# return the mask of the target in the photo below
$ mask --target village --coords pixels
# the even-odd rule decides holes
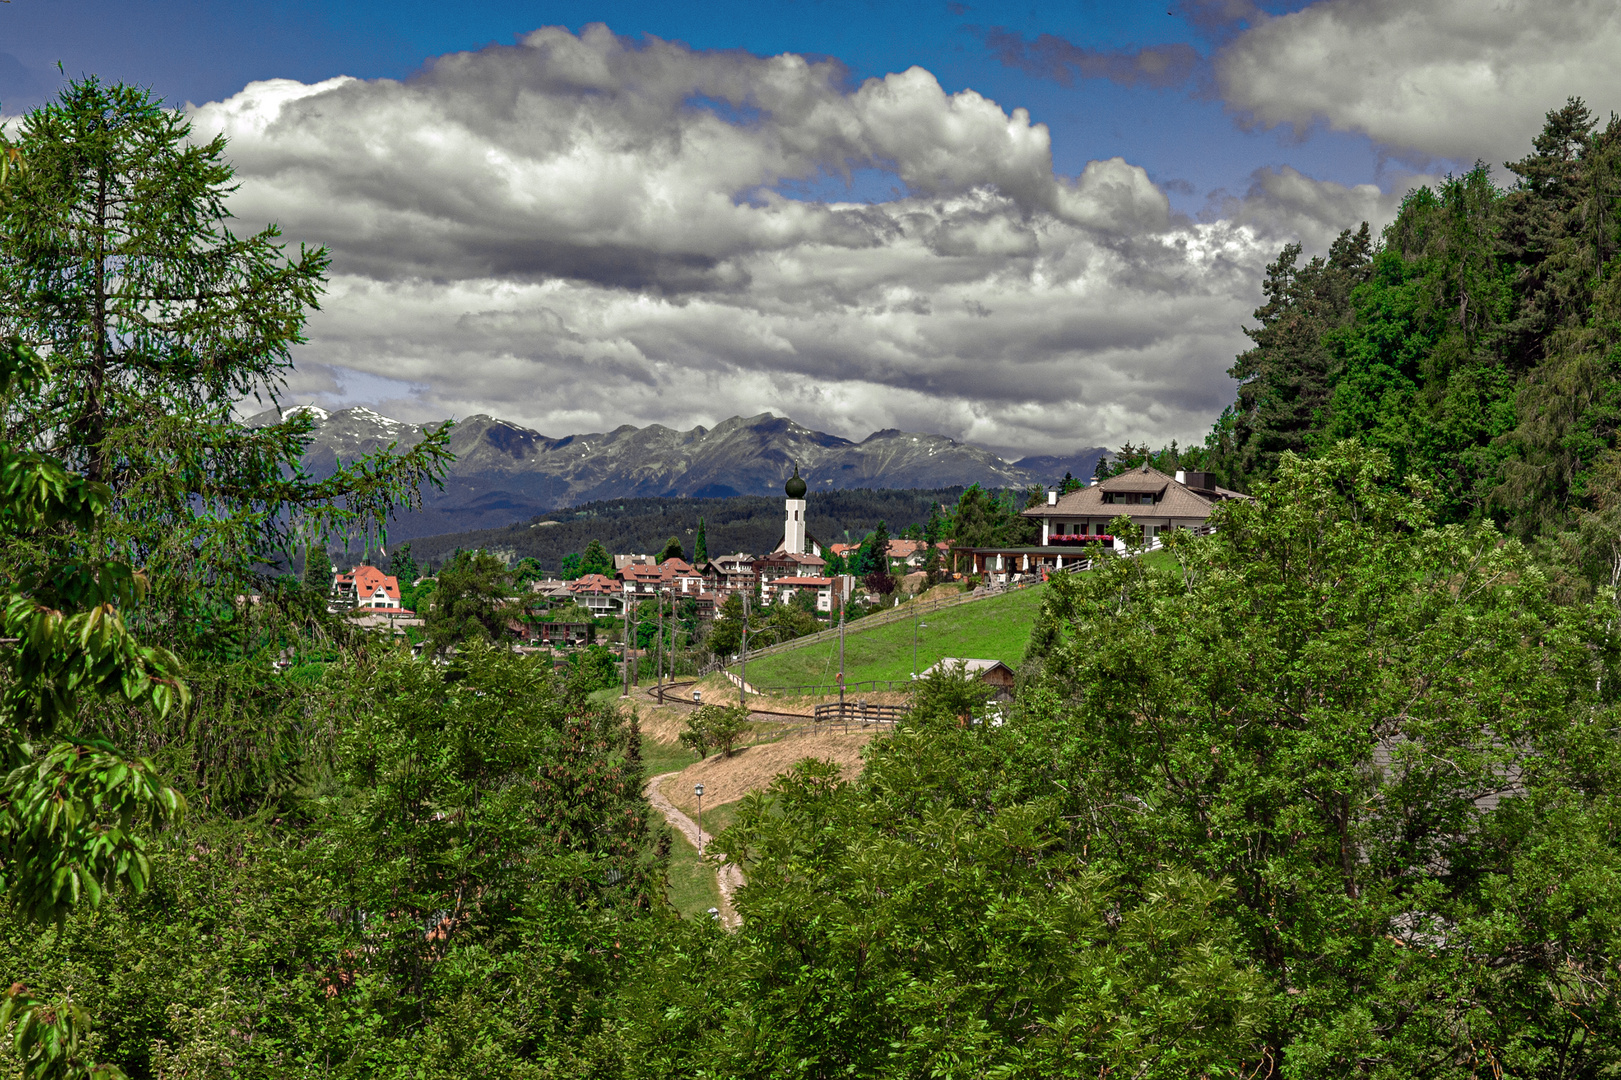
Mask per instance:
[[[827,626],[846,615],[880,609],[943,582],[961,587],[997,589],[1043,581],[1053,573],[1084,569],[1100,551],[1125,552],[1127,540],[1110,532],[1122,518],[1130,521],[1144,547],[1155,549],[1170,529],[1205,533],[1215,503],[1244,495],[1215,485],[1208,473],[1178,470],[1172,476],[1144,464],[1066,491],[1060,485],[1047,489],[1044,500],[1021,510],[1035,543],[968,546],[944,538],[931,544],[921,539],[893,538],[885,543],[885,574],[894,586],[885,590],[868,575],[829,572],[830,562],[842,568],[862,544],[823,544],[807,530],[807,486],[796,470],[786,484],[782,538],[768,554],[729,553],[689,561],[681,555],[612,554],[613,573],[589,572],[571,580],[548,576],[526,582],[508,617],[507,631],[515,646],[563,649],[594,644],[604,630],[606,639],[624,643],[623,624],[647,601],[659,600],[656,611],[697,624],[711,624],[734,596],[759,610],[790,604]],[[425,612],[406,605],[400,579],[366,562],[348,571],[334,571],[328,610],[347,614],[359,625],[405,634],[424,625]],[[434,579],[425,577],[406,584],[420,587]]]

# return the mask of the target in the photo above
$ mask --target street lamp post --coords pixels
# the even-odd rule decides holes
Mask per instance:
[[[928,624],[917,621],[916,614],[914,617],[914,652],[913,661],[912,678],[915,682],[918,674],[917,656],[918,652],[918,630],[922,628],[927,628]]]
[[[702,858],[704,845],[703,840],[704,836],[702,828],[702,799],[704,792],[704,785],[700,783],[695,785],[694,789],[697,800],[698,853]]]

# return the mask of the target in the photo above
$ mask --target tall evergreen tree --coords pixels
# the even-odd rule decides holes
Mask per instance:
[[[1256,345],[1238,357],[1229,374],[1239,381],[1236,460],[1220,463],[1230,482],[1269,478],[1283,451],[1307,452],[1310,433],[1319,426],[1331,391],[1332,357],[1324,335],[1351,322],[1351,292],[1367,275],[1374,244],[1366,222],[1356,231],[1346,230],[1334,241],[1327,258],[1314,258],[1304,266],[1297,265],[1302,249],[1299,243],[1288,244],[1269,267],[1262,288],[1267,301],[1253,313],[1260,326],[1244,330]]]
[[[599,574],[612,577],[615,572],[614,560],[600,541],[592,539],[582,554],[579,566],[580,576]]]
[[[509,572],[498,557],[482,550],[474,552],[460,551],[438,575],[424,627],[435,651],[443,651],[451,646],[474,640],[495,641],[505,636],[511,580]]]
[[[707,545],[706,529],[704,518],[700,515],[697,522],[694,555],[695,564],[701,565],[709,560]]]
[[[420,568],[411,553],[411,544],[405,543],[395,549],[389,564],[389,573],[396,577],[401,587],[410,586],[421,574]]]
[[[331,591],[335,572],[332,562],[323,543],[308,543],[305,548],[303,581],[306,586],[324,595]]]
[[[316,306],[329,260],[323,248],[284,253],[275,226],[242,238],[226,228],[226,199],[234,186],[222,139],[194,140],[184,112],[166,108],[146,90],[89,79],[69,81],[56,100],[22,118],[11,150],[16,166],[0,189],[0,334],[15,335],[49,357],[49,374],[5,401],[0,434],[17,445],[48,446],[67,466],[110,488],[114,502],[96,543],[102,553],[143,566],[154,585],[149,613],[168,614],[175,639],[199,628],[202,615],[250,589],[255,568],[290,556],[301,542],[330,534],[381,528],[391,507],[413,500],[418,482],[435,479],[448,454],[443,431],[401,456],[376,455],[314,482],[299,467],[313,423],[301,414],[265,428],[249,429],[234,417],[239,401],[256,396],[276,399],[309,310]]]
[[[894,591],[895,585],[888,553],[890,538],[885,522],[880,521],[873,532],[862,544],[862,564],[866,567],[865,582],[868,588],[875,592],[886,595]]]

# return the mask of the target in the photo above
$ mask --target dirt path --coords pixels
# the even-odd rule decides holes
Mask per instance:
[[[662,782],[680,773],[670,772],[650,778],[644,790],[650,804],[664,816],[671,826],[680,831],[695,848],[703,849],[713,838],[707,833],[702,833],[692,819],[668,800],[661,791]],[[721,900],[719,912],[722,925],[730,930],[738,929],[741,921],[733,903],[733,893],[744,883],[740,868],[734,864],[722,861],[717,868],[717,879]]]

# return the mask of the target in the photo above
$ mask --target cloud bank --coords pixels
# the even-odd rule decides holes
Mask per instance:
[[[1526,154],[1546,112],[1563,104],[1568,96],[1582,96],[1602,114],[1621,101],[1621,8],[1610,0],[1323,0],[1297,12],[1261,20],[1215,57],[1215,71],[1221,95],[1230,106],[1265,126],[1286,125],[1303,132],[1316,123],[1364,134],[1394,150],[1466,162],[1482,157],[1495,167]]]
[[[949,95],[920,67],[852,86],[838,64],[626,40],[597,25],[578,34],[544,28],[517,44],[443,57],[407,81],[256,82],[229,99],[188,110],[199,134],[225,133],[241,186],[230,205],[244,225],[276,220],[291,239],[328,245],[334,255],[332,287],[298,355],[292,397],[334,403],[357,396],[410,419],[489,412],[556,434],[659,421],[680,428],[769,409],[850,437],[888,426],[936,431],[1007,451],[1060,452],[1091,444],[1198,437],[1233,394],[1224,372],[1244,343],[1240,327],[1258,301],[1257,275],[1283,239],[1307,227],[1324,236],[1380,203],[1377,194],[1272,171],[1210,221],[1179,218],[1143,170],[1118,158],[1091,162],[1075,177],[1054,174],[1048,129],[969,90]],[[875,204],[785,198],[783,184],[828,184],[872,169],[893,176],[899,197]]]

